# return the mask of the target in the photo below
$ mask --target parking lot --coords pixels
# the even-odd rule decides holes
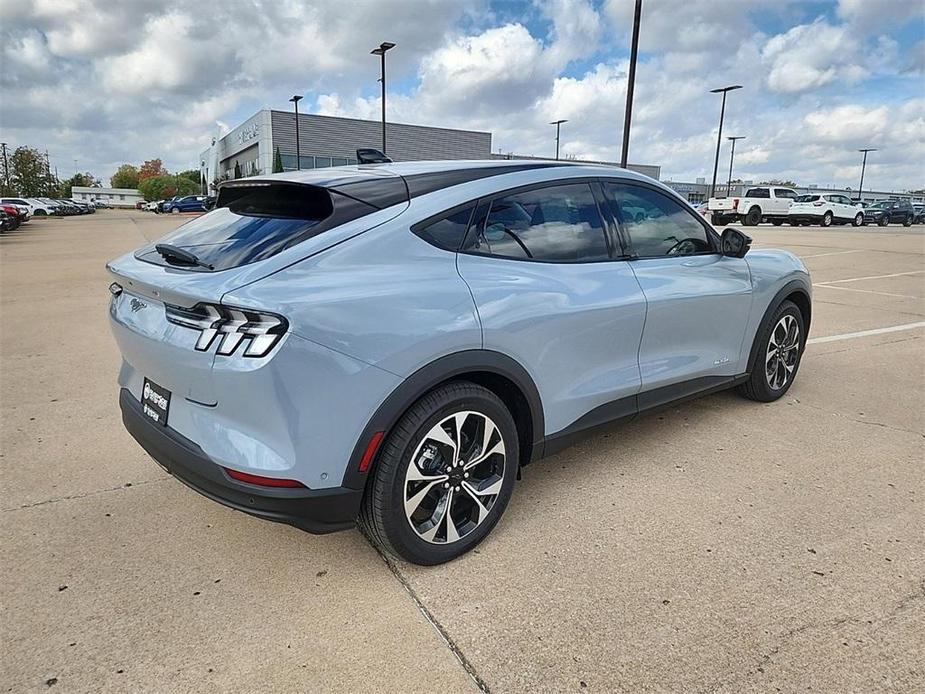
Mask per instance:
[[[613,428],[526,469],[502,522],[477,550],[448,565],[429,568],[386,562],[357,530],[320,537],[245,516],[199,496],[165,474],[123,430],[117,402],[118,351],[108,329],[106,260],[157,237],[184,221],[181,217],[105,209],[89,218],[38,219],[0,238],[0,419],[2,423],[2,685],[7,691],[363,691],[738,692],[797,691],[925,691],[925,228],[749,228],[757,247],[786,247],[801,256],[812,273],[815,293],[811,340],[794,387],[779,402],[761,405],[724,392]]]

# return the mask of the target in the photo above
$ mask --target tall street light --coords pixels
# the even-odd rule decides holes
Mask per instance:
[[[304,96],[299,95],[294,95],[288,100],[294,104],[295,114],[295,125],[296,147],[296,169],[300,171],[300,148],[298,103]]]
[[[714,197],[715,193],[715,188],[718,169],[718,164],[720,148],[722,136],[722,130],[726,100],[726,96],[729,91],[740,89],[742,85],[732,85],[726,87],[710,90],[713,93],[721,93],[723,95],[716,150],[713,175],[710,192],[710,197]]]
[[[386,57],[386,52],[397,45],[390,42],[383,42],[376,48],[371,51],[371,55],[379,55],[381,60],[381,75],[380,79],[381,85],[382,130],[382,153],[386,155],[386,75],[385,71]]]
[[[559,158],[560,131],[561,123],[569,122],[567,119],[562,119],[549,123],[556,126],[556,150],[555,159],[558,160]]]
[[[730,158],[729,173],[727,181],[726,197],[730,197],[731,184],[735,146],[737,140],[746,139],[746,136],[731,136],[726,138],[732,142],[731,153]]]
[[[621,167],[626,169],[628,161],[629,138],[633,103],[635,78],[638,50],[639,35],[642,5],[642,0],[636,0],[635,9],[628,80],[623,133],[623,142],[621,160]]]
[[[861,195],[863,187],[864,176],[866,165],[866,161],[868,152],[874,152],[879,150],[872,148],[866,148],[858,150],[858,151],[863,153],[862,167],[860,180],[858,192],[858,200],[861,201]]]

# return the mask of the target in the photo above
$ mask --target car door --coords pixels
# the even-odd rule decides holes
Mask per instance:
[[[615,234],[599,209],[603,201],[598,183],[586,180],[566,180],[506,192],[481,201],[457,260],[458,270],[472,292],[482,327],[484,348],[499,351],[516,359],[531,374],[542,398],[547,435],[590,425],[595,416],[602,421],[635,412],[635,398],[640,386],[638,352],[645,316],[645,300],[633,272],[614,244]]]
[[[772,214],[779,215],[787,215],[790,207],[797,196],[795,192],[789,189],[781,188],[774,188],[774,195],[772,200],[773,210]]]
[[[630,263],[646,299],[646,320],[639,353],[641,388],[639,403],[642,408],[717,385],[746,371],[747,354],[743,344],[746,323],[751,309],[752,291],[749,267],[744,259],[720,255],[717,236],[683,203],[667,193],[642,183],[608,181],[603,184],[605,194],[619,220],[620,228],[633,259]],[[628,216],[624,209],[644,209],[644,216]]]
[[[836,216],[842,221],[849,222],[853,220],[858,211],[856,207],[847,196],[841,195],[836,195],[835,198],[838,210]]]

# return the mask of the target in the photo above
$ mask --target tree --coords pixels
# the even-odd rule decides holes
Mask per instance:
[[[198,186],[200,182],[201,175],[199,170],[191,169],[189,170],[180,171],[177,175],[181,177],[192,181]]]
[[[771,179],[772,180],[760,182],[763,185],[770,185],[786,187],[794,188],[798,187],[796,183],[792,181],[787,180]]]
[[[242,173],[241,169],[240,164],[237,160],[235,163],[234,170],[234,179],[238,179],[242,177]]]
[[[274,156],[272,169],[272,173],[281,173],[284,171],[283,166],[280,149],[277,145]]]
[[[144,162],[139,168],[139,181],[142,181],[148,178],[156,176],[165,176],[169,175],[167,171],[163,166],[161,159],[152,159]]]
[[[88,172],[78,173],[61,183],[61,190],[62,196],[68,198],[72,197],[72,187],[101,187],[101,181]]]
[[[190,195],[199,192],[199,184],[181,176],[168,174],[146,178],[139,183],[138,190],[147,202],[166,199],[179,195]]]
[[[9,170],[10,184],[15,194],[24,197],[45,197],[58,196],[57,182],[51,174],[46,160],[43,154],[36,149],[25,146],[19,146],[9,157]]]
[[[138,168],[130,164],[122,164],[110,178],[110,183],[113,188],[137,189],[140,180],[140,176]]]

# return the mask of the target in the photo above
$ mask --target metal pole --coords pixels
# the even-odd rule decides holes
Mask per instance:
[[[561,122],[557,122],[556,125],[557,130],[556,137],[556,148],[555,159],[559,161],[559,156],[560,134],[560,128]]]
[[[294,103],[295,119],[296,154],[296,170],[300,170],[300,158],[301,160],[300,149],[299,120],[298,103],[303,97],[300,95],[294,95],[288,100]]]
[[[727,182],[726,197],[729,197],[731,193],[731,181],[733,168],[733,164],[736,140],[741,139],[745,139],[745,136],[734,136],[726,138],[732,141],[732,145],[730,159],[729,172]]]
[[[721,141],[724,116],[724,112],[726,99],[726,91],[723,92],[721,111],[715,158],[712,182],[711,187],[710,197],[715,197],[715,189]]]
[[[623,134],[623,142],[621,160],[621,167],[626,169],[628,160],[629,139],[631,122],[638,47],[640,24],[642,5],[642,0],[636,0],[629,71],[627,89]]]
[[[858,200],[860,201],[862,197],[863,184],[866,166],[866,161],[868,152],[877,151],[876,149],[870,148],[858,150],[863,153],[862,168],[858,192]]]

